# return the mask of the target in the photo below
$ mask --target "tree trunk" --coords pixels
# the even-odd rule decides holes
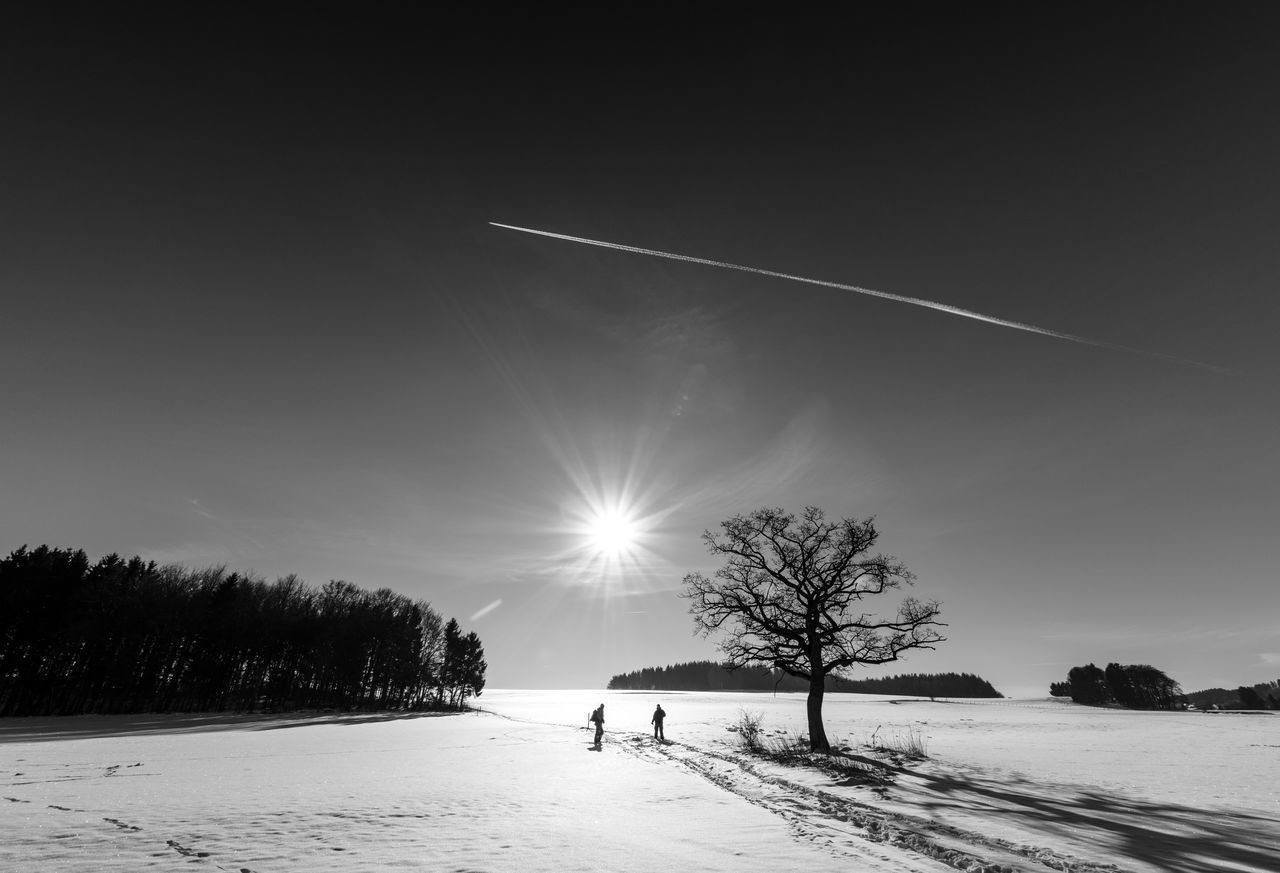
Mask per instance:
[[[809,737],[812,752],[829,753],[830,749],[830,744],[826,735],[822,719],[822,706],[825,689],[825,675],[815,670],[812,675],[807,701],[807,710]]]

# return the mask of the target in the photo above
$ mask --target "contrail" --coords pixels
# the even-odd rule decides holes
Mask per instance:
[[[473,622],[486,615],[502,605],[502,599],[500,598],[493,601],[470,616],[469,620]]]
[[[1228,368],[1157,352],[1094,339],[991,316],[951,305],[859,286],[817,279],[749,266],[574,236],[494,222],[488,222],[492,226],[572,242],[632,253],[750,273],[858,293],[888,300],[915,305],[1000,326],[1087,345],[1132,353],[1200,368],[1223,374],[1232,373]]]

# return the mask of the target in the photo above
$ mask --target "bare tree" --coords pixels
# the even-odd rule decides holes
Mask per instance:
[[[939,603],[905,598],[893,618],[879,618],[861,610],[864,599],[912,583],[915,578],[896,557],[869,554],[878,537],[873,519],[828,521],[820,508],[806,507],[799,518],[779,508],[765,508],[723,521],[721,534],[705,531],[702,538],[712,554],[725,557],[727,563],[710,579],[696,572],[685,575],[683,596],[691,601],[690,611],[701,636],[724,632],[720,645],[731,666],[768,665],[809,681],[807,712],[810,744],[813,751],[830,751],[821,716],[826,676],[859,665],[873,665],[896,661],[908,649],[931,649],[945,639],[938,631]]]

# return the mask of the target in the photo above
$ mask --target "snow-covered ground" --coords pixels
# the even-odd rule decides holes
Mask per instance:
[[[1050,700],[937,702],[832,694],[825,705],[827,732],[856,755],[881,762],[885,778],[766,762],[742,753],[732,730],[743,710],[760,714],[769,735],[804,731],[804,696],[781,695],[488,690],[478,702],[484,712],[459,716],[99,717],[0,720],[0,871],[174,870],[289,871],[414,869],[448,871],[809,870],[886,872],[966,870],[1280,871],[1280,718],[1265,714],[1139,713],[1091,709]],[[874,735],[878,744],[917,738],[927,742],[928,760],[892,759],[864,747]],[[591,749],[586,715],[599,702],[606,703],[606,737],[601,751]],[[665,745],[652,740],[648,717],[659,701],[668,713]]]

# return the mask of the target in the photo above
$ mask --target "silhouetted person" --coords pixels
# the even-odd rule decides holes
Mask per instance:
[[[600,746],[602,742],[604,719],[604,705],[602,702],[590,715],[589,722],[595,725],[594,745]]]
[[[656,708],[651,720],[654,727],[654,737],[665,742],[665,736],[663,730],[663,721],[665,717],[665,712],[659,703]]]

